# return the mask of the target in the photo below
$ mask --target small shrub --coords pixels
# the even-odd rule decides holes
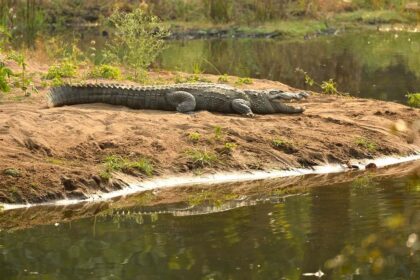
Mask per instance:
[[[21,176],[21,172],[19,170],[12,168],[8,168],[3,171],[3,173],[4,175],[12,177],[19,177]]]
[[[223,128],[220,126],[216,126],[214,127],[214,131],[215,137],[214,135],[215,140],[219,141],[220,140],[223,138]]]
[[[102,171],[99,175],[100,178],[105,181],[109,181],[112,177],[112,175],[109,171],[105,170],[106,171]]]
[[[188,139],[193,142],[195,143],[199,141],[201,138],[201,134],[197,132],[192,132],[188,134]]]
[[[416,108],[420,108],[420,93],[412,93],[407,95],[408,103],[409,106]]]
[[[217,161],[218,163],[218,158],[216,154],[212,152],[210,152],[206,150],[199,150],[196,149],[192,150],[188,150],[186,153],[188,159],[192,161],[194,167],[200,167],[213,166]]]
[[[323,93],[333,95],[338,95],[339,93],[336,87],[337,85],[332,78],[327,81],[323,81],[320,86],[323,91]]]
[[[271,145],[276,149],[283,151],[287,153],[292,153],[296,151],[296,150],[293,145],[293,143],[289,142],[289,141],[278,138],[271,140]]]
[[[228,75],[226,74],[223,75],[218,77],[218,82],[221,83],[228,83],[229,81]]]
[[[365,149],[369,151],[370,152],[374,152],[376,151],[378,147],[376,143],[375,142],[370,140],[363,137],[360,137],[355,140],[356,145]]]
[[[54,65],[49,68],[47,73],[45,76],[46,79],[51,80],[60,80],[63,78],[71,78],[76,76],[76,71],[77,67],[71,62],[70,61],[66,61],[61,63]]]
[[[113,79],[119,79],[121,76],[121,70],[118,68],[110,65],[104,64],[96,66],[95,66],[90,73],[89,76],[93,78]]]
[[[13,74],[12,70],[4,65],[1,61],[0,64],[0,92],[9,92],[10,90],[9,79]]]
[[[107,50],[106,55],[111,61],[116,60],[129,67],[134,71],[134,78],[137,79],[139,73],[147,69],[164,47],[164,39],[168,34],[167,28],[161,24],[158,18],[138,8],[132,12],[128,13],[118,11],[111,15],[110,22],[114,25],[115,29],[112,41],[107,44]]]
[[[247,85],[253,84],[253,80],[251,78],[245,77],[243,78],[238,78],[238,79],[235,84],[238,85],[248,84]]]
[[[227,154],[231,154],[237,147],[237,144],[232,142],[226,142],[223,146],[223,152]]]

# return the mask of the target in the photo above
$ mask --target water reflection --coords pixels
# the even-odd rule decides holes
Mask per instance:
[[[31,229],[12,232],[0,232],[0,279],[33,279],[35,272],[42,279],[317,279],[302,274],[315,272],[321,269],[325,274],[324,279],[418,279],[420,275],[420,244],[418,238],[420,230],[420,178],[416,175],[396,179],[366,178],[354,183],[342,183],[323,187],[311,188],[306,195],[290,196],[282,200],[270,200],[224,212],[206,215],[186,216],[175,216],[168,214],[133,215],[140,210],[136,207],[54,226],[39,226]]]
[[[304,79],[294,71],[298,67],[306,71],[317,81],[323,81],[332,78],[338,83],[339,89],[357,96],[404,102],[407,92],[420,92],[420,34],[362,33],[348,33],[335,37],[324,37],[306,41],[286,41],[249,39],[237,40],[211,40],[179,41],[171,42],[169,47],[160,58],[160,64],[162,68],[192,72],[198,67],[208,73],[219,74],[224,73],[242,76],[277,80],[298,88],[305,88]]]

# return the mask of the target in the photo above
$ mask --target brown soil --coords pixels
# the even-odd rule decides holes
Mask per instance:
[[[82,198],[91,193],[111,191],[122,187],[124,182],[100,177],[104,170],[104,160],[107,156],[116,155],[134,161],[140,158],[148,158],[154,165],[154,176],[191,173],[203,173],[236,170],[251,170],[288,169],[294,167],[307,167],[329,163],[345,163],[352,159],[372,158],[387,155],[407,155],[420,151],[419,132],[420,110],[393,103],[372,100],[314,94],[302,104],[308,109],[302,115],[270,115],[247,118],[237,115],[227,115],[204,112],[188,115],[171,112],[146,110],[142,111],[100,104],[83,105],[46,109],[45,89],[35,96],[18,102],[12,100],[14,95],[7,97],[0,106],[0,202],[15,203],[48,201],[64,198]],[[192,149],[214,154],[217,159],[207,164],[196,163],[188,154]],[[258,80],[249,88],[276,88],[294,90],[278,82]],[[151,75],[162,80],[171,80],[174,74],[162,72]],[[147,176],[132,168],[125,168],[124,173],[143,178]],[[191,140],[188,134],[198,132],[201,137],[196,141]],[[234,143],[237,148],[227,149],[225,143]],[[215,81],[217,77],[205,75],[207,79]],[[281,140],[277,146],[273,145],[273,140]],[[216,133],[215,128],[221,128],[221,133]]]

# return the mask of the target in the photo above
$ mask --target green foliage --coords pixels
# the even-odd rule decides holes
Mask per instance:
[[[271,141],[271,145],[276,149],[281,150],[287,152],[293,152],[295,149],[293,143],[289,141],[280,138],[276,138]]]
[[[323,91],[323,93],[333,95],[338,95],[339,93],[336,87],[337,86],[333,79],[329,79],[328,81],[323,81],[320,86]]]
[[[223,128],[220,126],[214,126],[214,136],[215,140],[219,141],[222,140],[223,136]]]
[[[228,83],[229,81],[228,75],[226,74],[223,75],[218,77],[218,82],[221,83]]]
[[[192,132],[188,134],[188,139],[193,142],[195,143],[199,141],[201,138],[202,137],[200,133],[196,132]]]
[[[420,108],[420,93],[412,93],[407,95],[408,103],[409,106],[416,108]]]
[[[6,67],[4,63],[0,62],[0,92],[9,92],[10,90],[9,79],[13,74],[12,70],[10,68]]]
[[[21,73],[17,74],[15,74],[19,79],[17,86],[24,91],[25,95],[25,96],[29,96],[31,92],[28,92],[28,88],[29,88],[33,89],[31,90],[37,93],[38,91],[34,85],[32,79],[27,76],[26,71],[27,64],[26,59],[23,53],[12,51],[8,56],[8,58],[16,62],[21,69]]]
[[[77,68],[71,61],[67,60],[61,63],[57,64],[54,65],[49,68],[47,73],[44,78],[51,80],[60,81],[64,78],[70,78],[75,77],[77,73],[76,72]]]
[[[212,166],[219,161],[217,155],[204,149],[205,150],[195,149],[191,149],[193,150],[188,150],[186,153],[187,157],[192,163],[194,167],[197,167],[202,168],[207,166],[210,167]]]
[[[315,81],[307,72],[300,68],[296,68],[295,71],[298,73],[302,74],[304,77],[305,84],[306,84],[311,87],[315,86],[321,89],[323,94],[336,95],[348,95],[346,94],[338,91],[336,82],[332,79],[327,80],[329,81],[324,81],[320,84]]]
[[[154,167],[152,163],[148,160],[144,158],[141,158],[135,161],[131,161],[120,156],[113,155],[106,157],[104,161],[105,171],[100,174],[101,178],[106,179],[113,172],[121,171],[126,172],[134,169],[148,176],[152,176],[154,171]]]
[[[164,47],[164,39],[168,34],[167,28],[161,24],[158,18],[147,13],[141,9],[137,9],[130,13],[120,12],[116,12],[109,18],[115,29],[115,33],[113,36],[112,41],[107,44],[106,58],[111,60],[115,60],[126,66],[131,68],[134,72],[134,78],[137,79],[139,74],[150,66]]]
[[[248,85],[253,84],[253,80],[251,78],[247,77],[241,77],[234,83],[237,85],[241,85],[245,84]]]
[[[363,137],[360,137],[356,139],[355,142],[356,145],[365,149],[369,151],[370,152],[376,152],[378,148],[378,145],[373,141]]]
[[[8,45],[10,43],[11,35],[9,30],[4,26],[0,24],[0,53],[2,52],[6,45]]]
[[[89,76],[93,78],[113,79],[115,80],[121,78],[121,70],[117,67],[106,64],[101,64],[103,65],[94,66],[94,67],[90,73]]]
[[[228,154],[230,154],[237,148],[237,144],[232,142],[226,142],[223,146],[223,151]]]
[[[12,168],[8,168],[3,171],[3,173],[4,175],[12,177],[19,177],[21,176],[21,172],[19,170]]]

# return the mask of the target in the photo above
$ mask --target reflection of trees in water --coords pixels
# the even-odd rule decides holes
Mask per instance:
[[[414,41],[416,35],[402,35],[400,40],[389,39],[386,35],[369,36],[361,34],[347,34],[340,37],[323,38],[307,41],[281,41],[248,39],[240,40],[224,40],[194,41],[185,43],[183,46],[175,41],[172,46],[162,57],[161,63],[165,67],[191,71],[192,61],[200,62],[206,72],[215,74],[224,73],[236,75],[277,80],[295,87],[306,88],[303,77],[294,71],[298,66],[310,74],[315,80],[320,81],[334,78],[338,84],[339,89],[357,96],[368,97],[376,97],[402,101],[407,91],[419,91],[420,63],[413,50],[417,45]],[[191,62],[186,64],[186,59]],[[209,61],[211,65],[204,61]]]
[[[350,275],[359,267],[364,269],[370,265],[368,256],[379,251],[382,258],[393,261],[377,276],[363,275],[364,279],[383,279],[398,275],[406,279],[407,272],[419,273],[419,256],[416,252],[411,260],[405,243],[409,234],[420,230],[420,218],[418,204],[420,198],[418,190],[411,184],[419,185],[412,178],[390,181],[378,181],[370,177],[359,180],[351,189],[344,184],[310,189],[309,195],[289,197],[283,203],[258,205],[215,214],[189,217],[175,217],[168,215],[145,215],[141,220],[117,219],[111,216],[101,217],[86,219],[58,226],[42,226],[10,233],[0,232],[0,275],[21,278],[28,274],[23,270],[36,271],[43,277],[66,279],[89,279],[93,273],[97,277],[108,277],[111,273],[122,279],[175,279],[196,279],[203,275],[217,279],[280,279],[284,277],[291,279],[299,279],[303,272],[314,272],[321,268],[330,279],[343,279],[343,275]],[[341,254],[350,262],[327,269],[323,266],[325,261]],[[394,216],[407,222],[401,224]],[[365,269],[366,275],[371,270]]]

